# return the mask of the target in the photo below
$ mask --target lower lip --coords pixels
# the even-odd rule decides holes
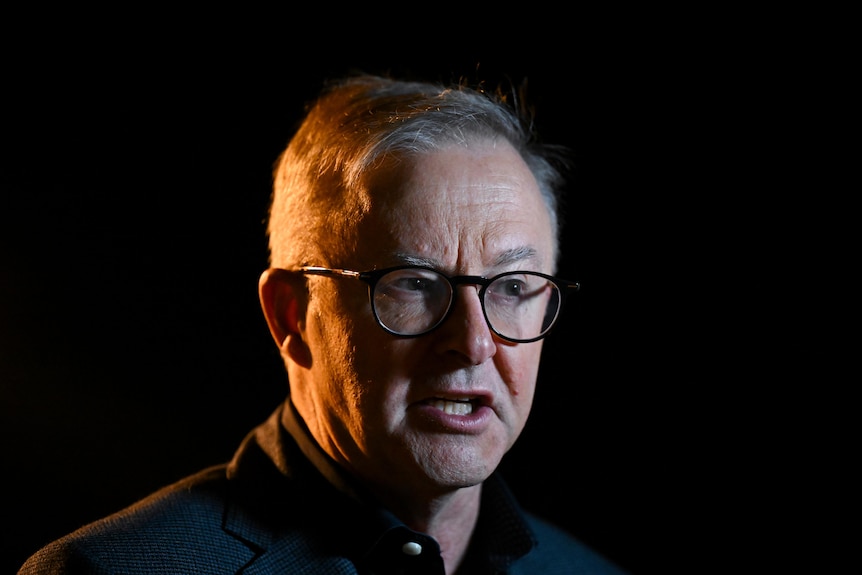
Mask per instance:
[[[441,410],[426,404],[418,404],[413,406],[412,410],[426,425],[430,424],[435,430],[452,433],[475,434],[482,433],[489,425],[494,412],[489,406],[476,406],[470,414],[465,415],[449,414]]]

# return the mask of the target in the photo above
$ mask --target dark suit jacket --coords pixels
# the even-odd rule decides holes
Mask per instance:
[[[248,435],[230,464],[212,467],[164,488],[124,510],[90,524],[44,547],[30,558],[19,571],[19,575],[54,574],[171,574],[204,573],[239,574],[360,574],[378,572],[383,562],[390,564],[405,537],[423,543],[429,561],[422,565],[443,575],[435,540],[411,531],[385,511],[360,502],[334,487],[305,456],[296,441],[279,423],[281,407],[267,421]],[[473,554],[490,572],[512,575],[592,574],[617,575],[622,572],[579,542],[549,524],[520,510],[500,478],[493,475],[486,483],[473,546],[481,551]],[[419,559],[403,557],[405,572],[418,572],[408,563]]]

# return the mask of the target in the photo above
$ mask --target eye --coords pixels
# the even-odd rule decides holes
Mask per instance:
[[[518,279],[508,279],[501,282],[501,286],[500,293],[504,295],[514,296],[516,297],[521,295],[524,290],[524,286],[522,281]]]
[[[407,269],[393,271],[381,278],[380,282],[386,286],[393,289],[401,289],[409,291],[420,291],[432,289],[440,283],[442,279],[439,275],[434,272],[427,270],[407,268]]]
[[[434,271],[420,268],[407,268],[389,272],[379,280],[377,287],[377,293],[386,297],[398,300],[420,297],[424,299],[447,298],[449,293],[448,284],[444,277]]]
[[[522,274],[517,274],[500,277],[491,284],[488,291],[496,298],[517,299],[524,297],[529,290],[528,278]]]
[[[421,291],[429,289],[434,281],[427,278],[415,277],[405,277],[407,278],[402,278],[397,281],[397,286],[408,291]]]

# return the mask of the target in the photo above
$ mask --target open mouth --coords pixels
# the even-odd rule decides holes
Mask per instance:
[[[465,397],[463,398],[447,399],[437,398],[433,399],[428,402],[429,405],[446,413],[446,414],[457,415],[467,415],[472,413],[474,408],[473,401],[469,398]]]

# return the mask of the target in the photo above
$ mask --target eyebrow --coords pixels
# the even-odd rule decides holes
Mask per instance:
[[[522,246],[506,250],[499,255],[498,256],[495,261],[495,265],[499,266],[511,263],[530,259],[534,259],[537,257],[537,253],[536,249],[528,246]]]
[[[406,263],[404,264],[428,267],[438,269],[441,267],[440,263],[436,260],[429,258],[402,253],[397,253],[396,257]]]
[[[493,265],[497,267],[521,261],[534,259],[538,256],[536,249],[528,246],[520,246],[520,247],[508,249],[499,254],[495,259]],[[399,253],[395,255],[406,264],[411,265],[430,267],[436,269],[442,269],[442,264],[435,259],[409,254]]]

